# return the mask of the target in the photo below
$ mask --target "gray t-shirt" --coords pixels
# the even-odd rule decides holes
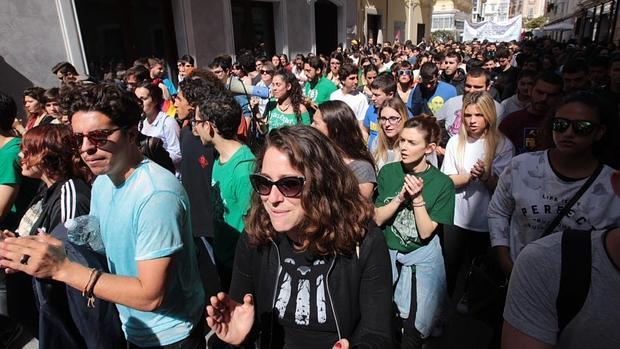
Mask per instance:
[[[605,231],[593,231],[592,236],[592,277],[589,293],[582,309],[564,329],[559,339],[557,338],[558,328],[556,301],[559,290],[559,283],[561,271],[561,233],[556,233],[531,243],[523,249],[516,262],[510,281],[504,315],[505,321],[524,334],[561,349],[578,348],[616,349],[620,347],[620,271],[612,263],[604,247]]]
[[[353,172],[357,179],[359,184],[368,183],[376,183],[376,173],[375,169],[373,165],[367,161],[363,160],[354,160],[348,164],[349,167]]]

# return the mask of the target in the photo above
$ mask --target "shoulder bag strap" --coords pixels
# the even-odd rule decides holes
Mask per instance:
[[[558,318],[558,339],[564,329],[581,310],[586,300],[590,288],[591,280],[591,267],[592,261],[591,238],[591,232],[582,230],[567,230],[563,232],[561,248],[561,266],[560,285],[558,295],[556,301],[556,306]]]
[[[603,169],[604,165],[601,163],[594,172],[582,186],[574,196],[573,196],[562,210],[546,228],[541,237],[544,237],[552,233],[557,226],[563,218],[570,210],[574,204],[578,201],[596,179]]]

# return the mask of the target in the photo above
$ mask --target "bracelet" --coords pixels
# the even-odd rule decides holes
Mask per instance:
[[[96,270],[96,272],[93,280],[86,294],[87,298],[87,307],[89,307],[94,308],[94,304],[95,300],[94,293],[93,295],[94,288],[99,279],[102,274],[102,270]]]
[[[82,296],[84,297],[86,296],[88,287],[92,280],[93,275],[95,274],[96,270],[97,269],[93,268],[90,271],[90,272],[87,283],[85,285],[82,291]]]
[[[416,208],[414,207],[423,207],[425,206],[425,202],[423,200],[421,203],[417,204],[413,203],[412,206],[412,207]]]

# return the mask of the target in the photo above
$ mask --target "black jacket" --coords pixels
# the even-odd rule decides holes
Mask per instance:
[[[371,227],[359,248],[359,258],[355,252],[352,256],[339,255],[326,260],[331,264],[326,280],[327,290],[340,338],[347,339],[352,348],[392,348],[392,290],[390,256],[383,235],[377,227]],[[254,296],[255,314],[254,333],[259,336],[259,348],[275,348],[282,347],[283,336],[273,334],[277,320],[275,315],[274,308],[281,264],[278,247],[281,240],[273,241],[269,244],[257,247],[249,245],[247,234],[243,234],[237,245],[230,295],[236,302],[241,302],[245,294],[249,293]]]
[[[457,89],[457,95],[464,95],[464,85],[466,77],[465,71],[461,68],[457,68],[457,71],[451,77],[446,75],[443,71],[440,76],[440,81],[442,81],[452,85]]]
[[[42,187],[42,189],[37,196],[33,199],[32,203],[36,203],[37,201],[42,199],[42,212],[29,233],[31,235],[37,235],[37,228],[43,228],[49,233],[59,224],[64,223],[69,219],[88,214],[90,202],[90,186],[80,179],[70,179],[68,180],[60,181],[47,188]]]

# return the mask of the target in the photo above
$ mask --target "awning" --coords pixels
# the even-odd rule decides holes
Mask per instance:
[[[567,18],[565,20],[551,24],[545,25],[542,29],[542,30],[547,31],[561,31],[572,30],[574,29],[574,25],[573,18]]]

